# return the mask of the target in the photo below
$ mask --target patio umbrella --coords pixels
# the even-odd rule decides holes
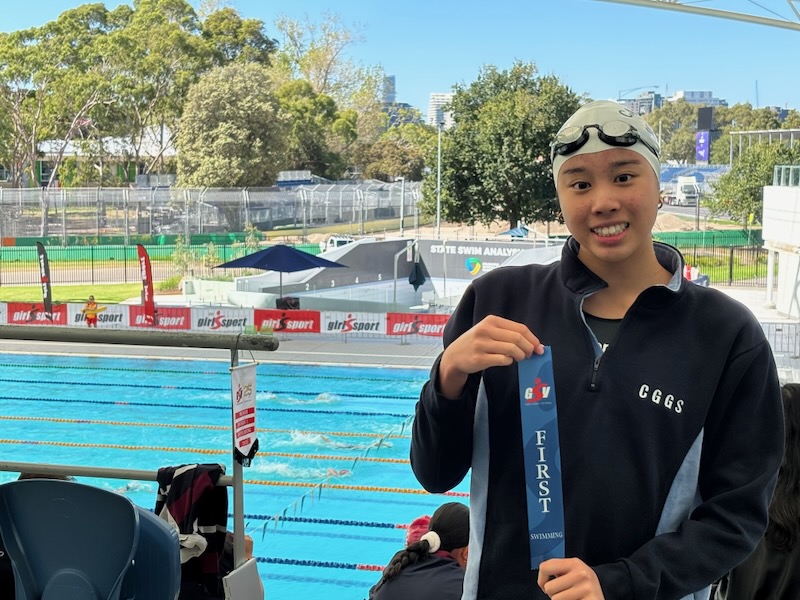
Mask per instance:
[[[279,272],[279,293],[282,298],[282,273],[287,272],[294,272],[317,268],[347,267],[347,265],[325,259],[297,249],[287,245],[275,245],[213,267],[215,268],[250,268],[275,271]]]

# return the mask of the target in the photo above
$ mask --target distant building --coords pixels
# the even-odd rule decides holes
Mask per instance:
[[[383,96],[382,100],[384,105],[390,105],[396,103],[396,79],[394,75],[384,76],[383,87]]]
[[[648,114],[661,107],[664,101],[663,97],[659,94],[653,91],[647,91],[634,98],[621,98],[617,100],[632,112],[639,115],[643,115]]]
[[[396,102],[392,103],[385,103],[382,108],[383,112],[387,114],[388,118],[388,127],[392,127],[404,124],[415,123],[422,123],[422,118],[420,112],[409,104]]]
[[[786,108],[782,108],[778,106],[768,106],[763,108],[765,108],[771,111],[775,114],[779,121],[783,123],[788,117],[791,109]]]
[[[439,124],[443,124],[444,129],[448,129],[453,126],[454,122],[450,111],[444,108],[451,102],[454,95],[453,93],[431,93],[429,99],[427,122],[430,126],[438,127]]]
[[[714,97],[712,91],[678,91],[666,101],[673,102],[683,99],[690,104],[709,106],[722,106],[727,107],[728,103],[726,100]]]

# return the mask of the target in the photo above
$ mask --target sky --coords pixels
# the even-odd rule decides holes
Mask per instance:
[[[408,103],[426,113],[430,93],[451,91],[454,84],[470,85],[486,64],[508,70],[515,61],[534,62],[541,74],[555,75],[575,92],[595,99],[633,97],[649,89],[668,97],[679,91],[708,91],[732,104],[748,102],[755,107],[773,106],[800,109],[800,85],[797,79],[800,32],[791,30],[663,10],[591,0],[406,0],[391,3],[380,0],[230,0],[222,3],[236,9],[242,17],[263,20],[267,34],[281,41],[273,22],[281,16],[321,23],[326,13],[337,15],[345,26],[360,31],[362,40],[349,48],[348,59],[365,66],[380,66],[396,79],[397,101]],[[24,3],[6,2],[0,12],[0,32],[44,25],[65,10],[84,4],[73,0],[32,0]],[[752,0],[728,0],[706,7],[753,12]],[[792,16],[786,2],[763,0],[786,18]],[[104,2],[109,9],[122,3],[113,0]]]

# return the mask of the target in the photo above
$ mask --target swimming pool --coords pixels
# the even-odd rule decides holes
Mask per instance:
[[[257,366],[259,452],[250,468],[244,468],[246,531],[254,538],[254,552],[269,600],[293,600],[301,596],[337,600],[364,599],[390,557],[404,544],[403,526],[421,514],[431,514],[443,501],[466,500],[467,479],[448,497],[423,493],[408,464],[410,419],[427,371],[416,369],[331,367],[270,363]],[[0,355],[0,399],[2,403],[0,450],[8,460],[154,470],[165,465],[219,462],[232,474],[230,451],[230,379],[226,362],[45,355]],[[84,482],[121,491],[142,507],[154,508],[157,485],[151,482],[80,478]],[[16,474],[0,472],[0,482],[14,479]]]

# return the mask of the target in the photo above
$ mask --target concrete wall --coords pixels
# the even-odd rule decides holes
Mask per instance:
[[[800,187],[776,186],[765,186],[764,191],[763,232],[764,246],[777,255],[778,268],[774,300],[776,309],[781,313],[790,317],[800,319],[800,294],[797,289],[800,285]]]

